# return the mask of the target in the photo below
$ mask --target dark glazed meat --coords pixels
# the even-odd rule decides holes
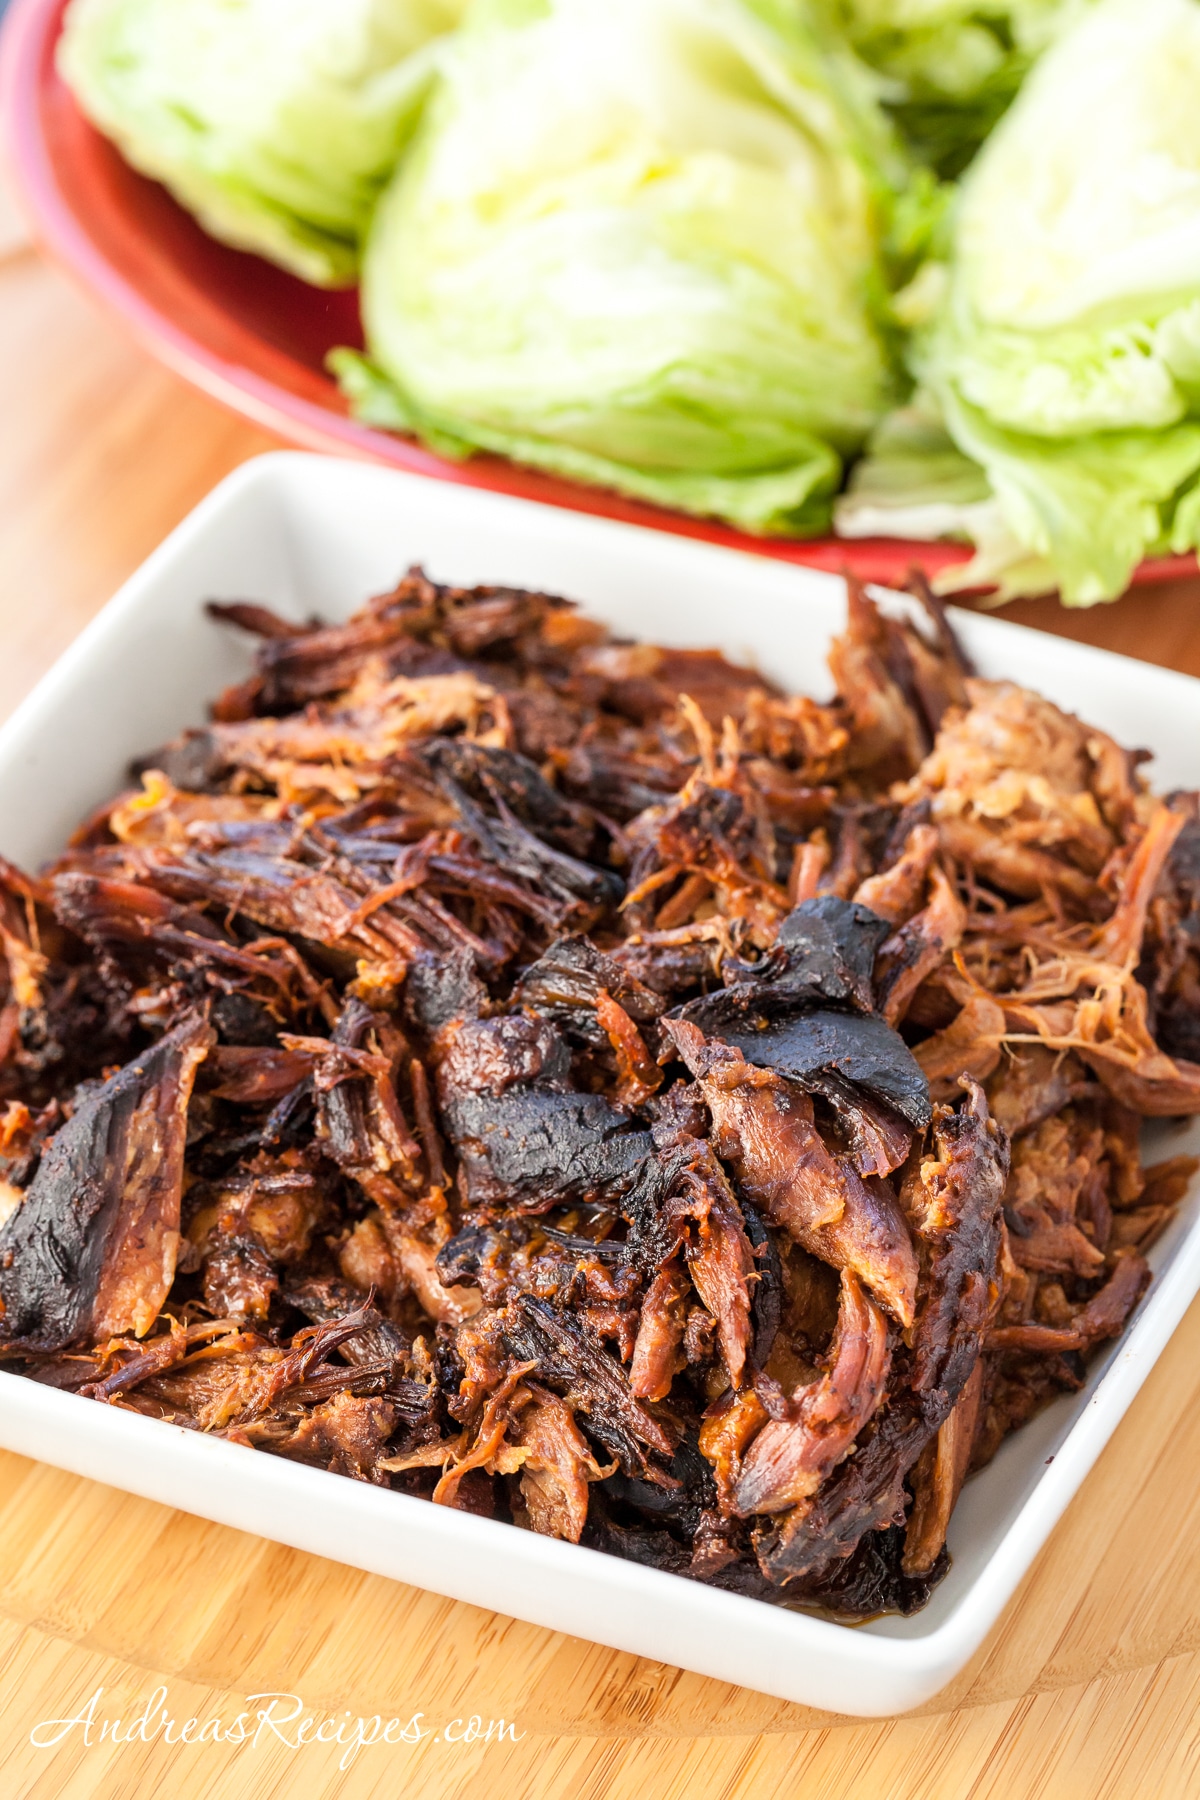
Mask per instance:
[[[1200,1111],[1200,798],[1149,793],[1136,754],[1013,683],[980,680],[927,592],[915,624],[852,588],[829,703],[786,693],[716,652],[619,641],[560,598],[501,586],[441,586],[414,569],[345,622],[296,624],[243,597],[211,606],[215,626],[256,640],[253,671],[216,700],[210,721],[137,761],[133,787],[98,810],[40,876],[0,863],[0,1354],[12,1370],[95,1401],[758,1598],[849,1620],[920,1607],[947,1570],[946,1529],[964,1482],[1034,1410],[1085,1382],[1089,1357],[1120,1334],[1151,1279],[1146,1258],[1196,1173],[1187,1156],[1142,1168],[1142,1117]]]
[[[630,1118],[600,1095],[579,1093],[570,1087],[570,1053],[565,1039],[547,1022],[520,1015],[464,1022],[455,1032],[438,1068],[438,1096],[448,1134],[457,1150],[469,1204],[518,1202],[534,1210],[569,1200],[592,1200],[613,1195],[629,1185],[651,1145],[647,1132],[634,1130]]]
[[[545,1302],[526,1296],[518,1302],[504,1330],[510,1353],[533,1366],[540,1377],[552,1387],[561,1387],[573,1408],[584,1415],[591,1434],[613,1454],[627,1474],[653,1475],[657,1466],[648,1459],[648,1452],[670,1457],[674,1443],[665,1428],[636,1400],[620,1367],[576,1320],[558,1312]]]
[[[866,1014],[873,1010],[872,970],[879,947],[889,934],[888,923],[864,907],[830,895],[804,902],[781,921],[775,950],[749,980],[729,982],[717,992],[682,1009],[682,1015],[708,1031],[754,1017],[773,1019],[824,1006],[847,1007]]]
[[[143,1337],[154,1324],[174,1279],[178,1249],[187,1111],[196,1071],[214,1041],[210,1026],[199,1016],[187,1020],[156,1045],[79,1101],[72,1116],[43,1151],[36,1175],[0,1234],[1,1342],[13,1348],[52,1351],[125,1333]]]
[[[878,1017],[818,1011],[783,1021],[769,1021],[760,1029],[723,1019],[718,1008],[703,1003],[681,1015],[690,1023],[716,1015],[710,1033],[738,1050],[749,1063],[786,1075],[801,1084],[820,1089],[822,1076],[832,1075],[859,1088],[921,1130],[930,1122],[930,1103],[927,1079],[903,1040]]]

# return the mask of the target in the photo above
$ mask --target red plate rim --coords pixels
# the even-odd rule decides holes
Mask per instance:
[[[176,373],[234,411],[286,439],[317,451],[359,457],[437,478],[722,544],[772,558],[895,585],[916,565],[932,574],[962,562],[969,553],[962,545],[897,539],[766,539],[528,470],[499,458],[481,455],[461,464],[443,459],[413,442],[352,420],[332,380],[246,327],[201,288],[193,275],[142,240],[156,280],[142,285],[114,261],[97,226],[72,198],[70,176],[55,153],[52,115],[70,113],[72,128],[95,139],[95,156],[115,154],[84,122],[54,68],[54,50],[67,0],[12,0],[0,34],[0,104],[6,116],[11,162],[36,235],[47,250],[122,319],[146,348]],[[1135,585],[1196,574],[1197,556],[1190,554],[1146,560],[1133,575]],[[166,310],[172,296],[180,301],[177,313],[207,314],[214,325],[208,341]],[[110,197],[108,224],[118,226],[128,244],[137,244],[137,222]],[[257,368],[220,347],[220,337],[236,341],[239,335],[250,345]],[[279,281],[277,272],[251,258],[266,280]],[[176,208],[160,189],[160,205]]]

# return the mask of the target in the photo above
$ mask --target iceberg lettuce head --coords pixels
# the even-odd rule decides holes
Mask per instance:
[[[165,183],[211,234],[240,248],[254,250],[320,286],[350,284],[356,278],[360,240],[376,197],[411,132],[432,75],[428,45],[456,25],[466,0],[71,0],[58,55],[60,69],[86,113],[137,169]]]
[[[973,494],[957,523],[981,550],[966,578],[998,581],[1010,593],[1057,587],[1066,601],[1084,604],[1118,595],[1145,554],[1194,548],[1200,523],[1200,8],[1199,0],[1096,0],[1047,53],[963,182],[947,268],[927,267],[918,283],[930,315],[913,342],[928,457],[908,430],[885,427],[839,508],[839,529],[848,534],[885,529],[907,536],[942,487],[929,458],[957,454],[982,472],[990,501]]]
[[[821,529],[840,476],[840,454],[858,448],[893,393],[889,354],[878,321],[885,309],[880,244],[900,163],[864,72],[845,49],[819,40],[788,0],[480,0],[444,56],[439,90],[377,213],[364,255],[363,306],[370,359],[335,352],[335,364],[362,417],[419,435],[450,454],[490,450],[539,468],[765,532]]]

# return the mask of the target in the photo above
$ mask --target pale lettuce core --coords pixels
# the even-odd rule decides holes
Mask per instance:
[[[71,0],[58,53],[59,68],[90,119],[138,170],[163,182],[215,238],[265,256],[319,286],[351,284],[357,276],[359,244],[376,198],[415,123],[432,74],[429,45],[457,25],[466,0]]]
[[[884,208],[899,166],[861,70],[844,51],[818,43],[782,0],[482,0],[444,56],[442,85],[376,217],[364,255],[363,306],[370,362],[339,351],[334,362],[362,417],[417,434],[452,455],[476,449],[764,532],[820,529],[840,477],[840,453],[858,448],[889,400],[892,374],[875,316],[883,302],[879,243]]]
[[[992,507],[985,520],[960,512],[956,526],[980,550],[966,578],[999,581],[1004,594],[1057,586],[1068,603],[1085,604],[1117,596],[1146,554],[1196,547],[1200,506],[1200,6],[1196,0],[1097,0],[1045,56],[967,176],[958,204],[950,266],[912,351],[923,415],[938,420],[943,440],[933,456],[955,450],[981,470]],[[845,535],[915,535],[939,484],[930,464],[894,426],[882,431],[838,508],[838,527]]]

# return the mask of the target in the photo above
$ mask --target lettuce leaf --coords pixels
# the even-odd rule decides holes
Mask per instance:
[[[242,249],[255,251],[318,285],[349,285],[357,278],[360,242],[377,195],[415,124],[434,73],[429,45],[457,24],[466,0],[71,0],[58,53],[59,69],[93,123],[114,141],[134,167],[163,182],[213,236]]]
[[[390,430],[419,437],[431,450],[452,460],[464,460],[476,450],[492,451],[520,464],[679,510],[724,519],[747,531],[765,535],[808,536],[827,529],[831,516],[831,501],[841,479],[841,463],[829,446],[812,438],[806,451],[799,441],[786,468],[730,477],[641,466],[542,439],[474,426],[470,439],[457,435],[452,422],[415,407],[371,360],[350,349],[338,349],[328,359],[359,420]]]
[[[959,175],[1015,97],[1034,60],[1050,40],[1066,8],[1067,0],[833,0],[834,16],[861,57],[885,78],[885,102],[911,145],[926,162],[947,178]]]

